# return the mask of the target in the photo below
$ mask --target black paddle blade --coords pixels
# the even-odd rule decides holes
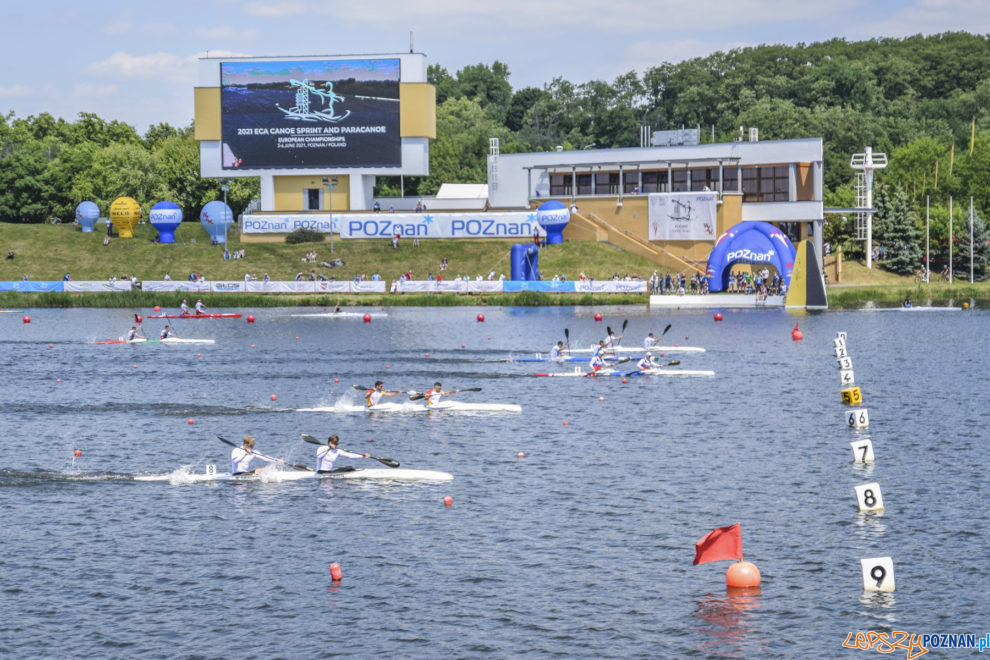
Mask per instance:
[[[357,390],[366,391],[373,388],[369,388],[359,385],[354,384],[356,385],[352,385],[352,388]]]
[[[568,342],[569,342],[569,330],[570,329],[566,328],[564,330],[565,341]]]
[[[301,434],[301,439],[309,443],[319,445],[325,444],[312,436],[304,433],[305,434]]]
[[[371,457],[385,465],[392,468],[398,468],[400,465],[399,461],[393,459],[387,458]]]
[[[622,326],[622,333],[624,334],[625,331],[628,325],[628,319],[625,319]]]
[[[673,366],[678,365],[680,364],[680,360],[672,360],[666,364],[668,365],[666,366]]]
[[[425,394],[419,393],[410,393],[408,398],[412,401],[420,400],[424,398],[425,398]]]
[[[672,325],[670,324],[668,324],[661,335],[661,337],[664,335],[671,329]]]
[[[610,326],[606,326],[607,332],[607,334],[611,336],[613,334],[612,330]]]
[[[233,447],[237,447],[238,445],[220,436],[216,437],[222,442],[228,445]]]

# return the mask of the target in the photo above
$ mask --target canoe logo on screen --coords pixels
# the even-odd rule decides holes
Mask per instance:
[[[741,260],[749,262],[769,262],[775,253],[772,249],[764,253],[754,251],[747,248],[732,251],[727,253],[726,258],[727,263],[737,260]]]
[[[347,223],[348,233],[351,237],[390,237],[396,234],[413,237],[422,236],[458,237],[463,236],[495,237],[500,236],[532,236],[534,227],[531,222],[500,222],[494,219],[453,219],[449,221],[449,230],[445,231],[437,226],[432,233],[429,229],[435,221],[435,217],[427,215],[422,222],[405,224],[386,220],[351,220]]]

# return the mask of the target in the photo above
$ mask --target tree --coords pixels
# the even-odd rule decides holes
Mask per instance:
[[[874,206],[877,210],[873,219],[873,228],[874,244],[883,248],[884,258],[879,262],[881,267],[888,271],[903,275],[909,275],[918,271],[921,266],[922,249],[920,232],[917,227],[917,218],[910,206],[903,188],[892,188],[883,185],[875,187]]]
[[[496,60],[490,67],[484,64],[469,65],[457,72],[458,91],[460,96],[474,100],[496,121],[503,122],[510,103],[512,99],[512,89],[508,79],[510,73],[507,65]]]
[[[955,277],[961,279],[968,278],[970,270],[970,259],[971,243],[974,247],[973,252],[973,263],[974,281],[986,281],[990,275],[990,229],[985,218],[979,213],[975,211],[972,219],[973,225],[973,242],[970,241],[970,217],[967,207],[961,223],[954,226],[955,244],[953,255],[953,269]]]

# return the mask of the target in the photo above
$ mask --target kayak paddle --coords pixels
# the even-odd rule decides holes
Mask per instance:
[[[305,471],[313,471],[313,468],[302,464],[288,464],[295,469]],[[216,436],[220,441],[232,447],[236,448],[241,446],[220,436]],[[264,455],[259,452],[252,452],[264,459],[266,459],[272,462],[279,462],[279,459],[275,459]]]
[[[675,359],[661,366],[674,366],[680,364],[680,360]],[[634,375],[638,373],[643,370],[639,370],[630,372],[624,374],[625,376],[629,376]]]
[[[410,400],[419,400],[425,398],[426,395],[425,392],[419,392],[415,390],[411,390],[407,392],[409,394]],[[482,391],[482,387],[476,387],[472,388],[458,389],[453,392],[448,394],[454,394],[458,392],[471,391]]]
[[[378,461],[391,468],[398,468],[400,465],[399,461],[389,458],[385,458],[370,456],[370,458]],[[301,439],[308,443],[322,446],[327,444],[312,436],[307,434],[301,434]],[[345,452],[350,450],[341,449]],[[351,453],[357,453],[356,451]]]

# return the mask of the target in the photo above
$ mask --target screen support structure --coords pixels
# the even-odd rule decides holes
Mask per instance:
[[[330,218],[330,253],[334,255],[333,236],[333,216],[332,193],[338,182],[337,176],[329,177],[322,177],[322,182],[327,194],[327,202]]]

